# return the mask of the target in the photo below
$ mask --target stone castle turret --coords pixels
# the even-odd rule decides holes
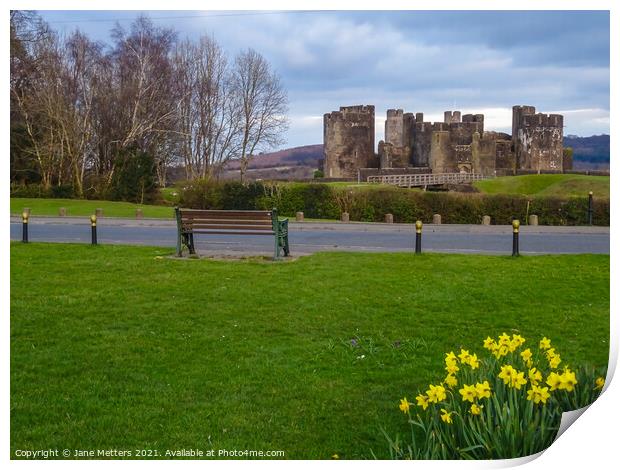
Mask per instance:
[[[549,114],[537,113],[534,106],[513,106],[513,131],[512,140],[518,169],[542,171],[550,170],[561,171],[570,165],[565,165],[563,159],[563,116],[558,114]]]
[[[325,178],[352,178],[357,176],[358,169],[370,167],[374,162],[375,158],[374,148],[375,144],[375,108],[371,105],[357,105],[359,106],[340,107],[340,111],[335,111],[324,115],[324,156],[323,167]]]

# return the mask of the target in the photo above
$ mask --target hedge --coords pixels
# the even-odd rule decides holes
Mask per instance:
[[[180,190],[180,203],[183,207],[209,209],[263,210],[277,207],[281,215],[293,217],[297,211],[303,211],[306,218],[339,219],[342,212],[348,212],[352,221],[382,222],[386,213],[394,214],[394,222],[411,223],[418,219],[430,224],[433,214],[441,214],[443,223],[454,224],[480,224],[484,215],[490,216],[493,224],[509,224],[514,217],[526,222],[527,215],[538,215],[540,225],[587,225],[588,197],[576,198],[534,197],[503,195],[491,195],[478,193],[426,192],[395,188],[376,189],[335,187],[318,183],[271,183],[255,182],[244,185],[238,182],[214,183],[203,181],[186,182]],[[594,199],[593,221],[595,225],[609,226],[610,204],[608,199]]]

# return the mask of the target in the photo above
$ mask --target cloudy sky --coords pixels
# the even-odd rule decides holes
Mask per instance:
[[[489,11],[289,12],[111,11],[46,11],[40,13],[57,31],[68,32],[78,28],[94,39],[107,42],[116,20],[125,27],[141,12],[160,25],[175,28],[181,38],[196,38],[204,34],[213,35],[232,56],[241,49],[251,47],[263,54],[280,74],[289,94],[291,123],[286,146],[322,143],[322,115],[345,105],[372,104],[376,105],[377,141],[382,138],[386,109],[401,108],[408,112],[424,112],[427,120],[443,120],[443,110],[457,109],[465,113],[485,113],[486,129],[511,132],[511,107],[516,104],[534,105],[539,112],[565,114],[565,133],[586,136],[609,132],[609,43],[609,13],[602,11],[516,11],[495,12]]]

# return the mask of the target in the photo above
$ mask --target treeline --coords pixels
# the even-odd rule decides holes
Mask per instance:
[[[12,11],[10,17],[11,185],[38,185],[41,194],[71,194],[76,197],[92,197],[148,202],[167,179],[167,169],[174,165],[183,165],[186,179],[212,179],[230,159],[239,159],[241,181],[253,155],[280,144],[287,125],[287,94],[277,74],[263,56],[250,48],[230,59],[213,36],[204,36],[195,41],[180,39],[173,29],[155,26],[147,17],[139,17],[127,30],[118,25],[111,32],[111,46],[96,42],[78,30],[63,38],[51,29],[35,12]]]
[[[294,217],[297,211],[303,211],[306,218],[339,219],[342,212],[348,212],[351,221],[383,222],[386,213],[392,214],[394,222],[411,223],[419,219],[426,223],[431,223],[434,214],[441,214],[443,224],[480,224],[483,216],[489,215],[493,224],[511,224],[513,217],[526,222],[529,215],[538,215],[540,225],[586,225],[588,221],[588,198],[529,197],[524,196],[422,191],[415,191],[396,188],[372,189],[335,187],[326,184],[298,183],[273,183],[255,182],[248,184],[233,182],[220,183],[197,180],[186,184],[180,191],[180,206],[199,209],[248,210],[266,210],[276,207],[281,215]],[[593,221],[595,225],[610,226],[610,200],[594,198]]]

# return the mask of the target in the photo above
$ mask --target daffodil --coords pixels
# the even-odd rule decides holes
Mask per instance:
[[[450,374],[449,373],[445,379],[444,378],[444,383],[449,387],[453,387],[457,385],[458,384],[458,380],[457,379],[454,375]]]
[[[459,369],[455,362],[454,364],[450,364],[445,367],[445,371],[446,370],[448,374],[456,374],[456,373]]]
[[[548,387],[540,387],[533,385],[531,389],[527,393],[527,399],[537,404],[541,402],[545,404],[550,395]]]
[[[407,400],[406,396],[405,398],[401,399],[400,402],[399,409],[404,412],[402,413],[407,413],[409,412],[410,404]]]
[[[557,387],[562,390],[566,390],[570,392],[574,390],[574,387],[577,383],[575,373],[571,371],[567,368],[564,373],[559,376],[560,380],[560,385]]]
[[[429,405],[429,400],[427,396],[425,395],[420,394],[416,397],[417,405],[418,406],[422,407],[423,411],[427,409]]]
[[[533,355],[530,349],[528,348],[519,353],[524,362],[530,367],[531,361],[531,359]]]
[[[473,403],[477,395],[476,389],[474,385],[464,385],[459,391],[459,392],[462,396],[463,401],[469,401]]]
[[[426,393],[428,397],[428,401],[431,403],[438,403],[442,401],[446,398],[446,392],[444,387],[440,385],[436,386],[432,385],[429,385],[429,389]]]
[[[470,355],[469,351],[467,350],[461,349],[461,351],[459,355],[458,356],[461,361],[461,363],[467,363],[469,359]]]
[[[531,368],[528,372],[528,377],[532,385],[538,385],[538,384],[542,379],[542,375],[540,371],[535,368]]]
[[[519,346],[520,346],[525,343],[525,337],[524,339],[521,335],[517,335],[513,334],[512,341],[513,342]]]
[[[521,386],[526,384],[527,380],[524,376],[524,372],[518,372],[514,371],[517,372],[511,377],[511,381],[510,386],[519,390]]]
[[[483,345],[483,346],[485,349],[492,350],[494,345],[496,344],[494,340],[492,338],[488,337],[484,340]]]
[[[601,377],[598,377],[595,381],[595,385],[594,389],[597,390],[601,390],[604,386],[605,382],[605,378]]]
[[[549,361],[549,365],[552,369],[556,369],[559,365],[561,363],[561,359],[559,354],[555,354]]]
[[[550,360],[554,357],[556,356],[555,349],[556,348],[551,348],[547,350],[546,350],[545,354],[546,354],[547,359]]]
[[[551,372],[547,378],[546,382],[550,387],[550,391],[553,391],[560,387],[561,382],[560,375],[554,372]]]
[[[505,333],[501,333],[503,334],[499,336],[498,343],[500,345],[509,346],[510,342],[510,336]]]
[[[447,353],[446,354],[445,360],[446,364],[454,362],[456,362],[457,357],[456,356],[454,353],[455,352],[449,351],[451,352]]]
[[[447,422],[445,423],[450,424],[452,423],[452,419],[451,416],[452,412],[448,412],[447,410],[443,409],[441,409],[441,417],[442,421]]]
[[[477,369],[479,366],[479,362],[476,354],[474,352],[474,354],[469,356],[467,364],[473,369]]]
[[[483,406],[480,406],[475,403],[471,405],[470,409],[470,413],[473,415],[480,415],[482,410]]]
[[[509,350],[508,346],[504,345],[497,345],[497,346],[493,351],[494,356],[498,359],[506,355],[509,351]]]
[[[505,365],[501,367],[500,375],[499,373],[498,377],[503,380],[506,385],[507,385],[511,382],[513,377],[516,373],[516,370],[510,365]]]
[[[485,380],[483,383],[476,383],[475,387],[476,389],[476,394],[478,398],[490,398],[491,394],[489,382]]]
[[[542,349],[549,349],[551,346],[551,341],[545,337],[542,338],[539,343],[539,348]]]

